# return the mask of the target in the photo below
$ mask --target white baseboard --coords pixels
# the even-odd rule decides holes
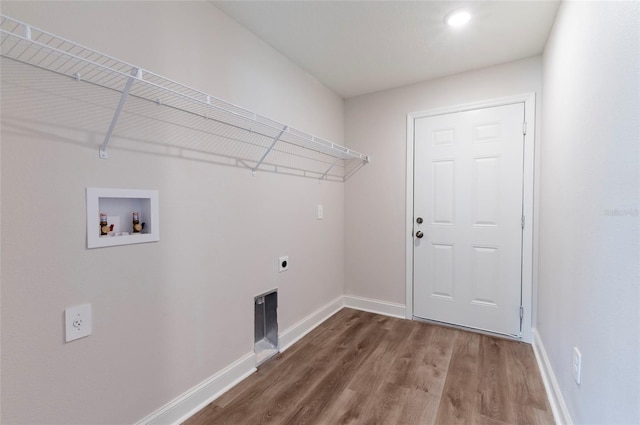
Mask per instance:
[[[394,303],[360,297],[346,295],[343,297],[344,301],[344,306],[355,309],[403,319],[406,319],[406,306],[401,304]]]
[[[179,424],[207,405],[244,379],[256,371],[255,364],[255,353],[249,353],[233,363],[138,422],[137,425],[174,425]],[[279,334],[280,351],[283,352],[345,306],[356,309],[394,317],[405,318],[405,305],[352,296],[340,296],[302,319]]]
[[[343,308],[343,297],[341,296],[310,314],[298,322],[288,328],[279,334],[279,340],[280,352],[283,352],[330,317]]]
[[[556,378],[550,363],[543,344],[538,332],[534,330],[533,350],[539,367],[551,407],[556,425],[573,425],[573,423]]]
[[[199,384],[186,392],[169,403],[138,422],[138,425],[144,425],[179,424],[197,412],[241,381],[256,371],[255,364],[255,353],[252,352],[247,354],[238,360]]]

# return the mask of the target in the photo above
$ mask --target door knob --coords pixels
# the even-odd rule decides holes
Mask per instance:
[[[423,221],[422,217],[417,217],[416,221],[418,224],[422,224],[423,222]]]
[[[420,239],[421,239],[424,235],[422,231],[417,231],[416,233],[416,237]]]

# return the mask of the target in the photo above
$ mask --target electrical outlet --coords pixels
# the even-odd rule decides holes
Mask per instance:
[[[577,384],[581,384],[581,354],[577,347],[574,347],[573,352],[573,366],[572,368],[573,372],[573,376]]]
[[[279,258],[279,272],[283,272],[288,270],[289,265],[289,261],[288,256],[283,256]]]
[[[65,337],[66,343],[83,337],[88,336],[92,333],[92,314],[91,304],[83,304],[65,309]]]
[[[323,218],[323,206],[322,204],[318,204],[317,209],[317,218],[318,220],[322,220]]]

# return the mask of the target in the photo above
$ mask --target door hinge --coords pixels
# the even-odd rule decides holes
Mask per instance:
[[[521,322],[522,322],[524,314],[524,311],[523,306],[520,306],[520,318]]]
[[[521,228],[524,229],[525,227],[525,218],[524,214],[521,218]]]
[[[527,122],[523,122],[523,135],[526,135],[527,133]]]

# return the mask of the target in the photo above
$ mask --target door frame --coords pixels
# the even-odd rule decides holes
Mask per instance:
[[[413,311],[413,239],[414,219],[413,215],[414,205],[414,123],[416,119],[484,108],[501,106],[519,103],[525,103],[525,111],[526,133],[524,137],[524,184],[523,201],[525,221],[525,227],[523,232],[522,271],[522,298],[523,316],[521,341],[532,343],[534,317],[535,313],[534,280],[534,263],[537,263],[537,246],[533,246],[537,238],[537,216],[534,210],[537,201],[535,180],[536,176],[535,145],[535,92],[531,92],[512,96],[423,111],[414,112],[407,114],[406,167],[406,189],[405,250],[406,268],[405,272],[406,288],[406,319],[414,320]]]

